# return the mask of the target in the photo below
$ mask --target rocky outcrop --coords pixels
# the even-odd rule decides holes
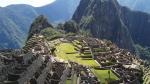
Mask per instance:
[[[119,47],[128,49],[133,51],[134,49],[133,42],[127,27],[124,23],[121,17],[121,12],[120,7],[116,0],[81,0],[80,4],[72,18],[74,20],[81,25],[79,26],[86,29],[90,29],[91,32],[93,36],[98,38],[111,40],[111,41],[116,43]]]
[[[42,30],[48,27],[52,27],[52,25],[48,23],[48,20],[42,15],[40,15],[40,16],[36,18],[34,22],[32,24],[29,31],[28,38],[29,39],[30,38],[35,34],[39,34],[41,30]]]

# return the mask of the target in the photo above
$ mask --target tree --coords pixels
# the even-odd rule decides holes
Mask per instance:
[[[60,23],[57,25],[57,29],[64,30],[64,25]]]
[[[61,33],[54,29],[50,27],[46,28],[41,31],[41,33],[47,40],[50,40],[58,38],[63,36]]]
[[[66,32],[67,33],[72,32],[73,33],[77,33],[77,32],[79,28],[78,24],[75,22],[75,21],[71,20],[69,21],[64,24],[64,29]]]
[[[92,36],[92,33],[91,35],[90,30],[83,29],[79,29],[79,34],[85,36]]]

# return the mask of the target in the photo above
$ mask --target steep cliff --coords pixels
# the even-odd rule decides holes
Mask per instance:
[[[126,26],[127,26],[130,33],[134,42],[137,44],[139,44],[145,47],[147,46],[148,48],[150,45],[150,38],[148,37],[150,34],[150,15],[142,12],[132,11],[129,9],[125,7],[122,7],[121,10],[121,17]]]
[[[127,27],[124,23],[121,17],[121,12],[120,7],[116,0],[81,0],[80,4],[77,9],[72,19],[79,23],[81,28],[90,29],[91,32],[93,36],[98,38],[111,40],[111,41],[116,43],[119,47],[124,48],[131,50],[134,50],[133,42]]]

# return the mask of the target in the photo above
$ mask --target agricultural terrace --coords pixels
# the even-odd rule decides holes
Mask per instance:
[[[59,59],[63,61],[70,61],[78,63],[78,64],[90,67],[92,72],[94,73],[97,78],[98,76],[98,78],[101,82],[102,83],[106,83],[106,79],[108,79],[112,81],[115,80],[119,80],[119,79],[114,73],[113,74],[111,70],[99,70],[93,68],[96,67],[100,66],[96,61],[92,59],[92,57],[91,53],[79,53],[79,51],[77,51],[75,46],[74,47],[73,43],[64,43],[60,43],[60,44],[56,46],[55,54],[57,59]],[[79,44],[79,42],[77,41],[75,42],[74,43],[75,45]],[[90,58],[86,58],[88,57],[90,56]],[[110,75],[108,72],[110,71]],[[81,47],[80,45],[77,46]]]

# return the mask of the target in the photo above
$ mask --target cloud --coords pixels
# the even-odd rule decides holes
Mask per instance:
[[[55,1],[56,0],[0,0],[0,6],[4,7],[9,5],[16,4],[26,4],[31,5],[35,7],[39,7],[44,5],[49,4]]]

